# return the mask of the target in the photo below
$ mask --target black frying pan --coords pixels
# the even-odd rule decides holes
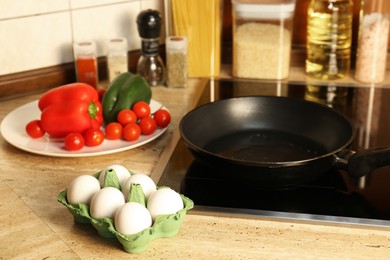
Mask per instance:
[[[239,175],[243,178],[258,181],[260,186],[269,187],[284,187],[308,182],[334,167],[347,169],[354,178],[365,176],[373,169],[390,163],[390,148],[363,151],[355,154],[349,159],[344,158],[345,154],[352,154],[348,149],[354,137],[354,129],[351,123],[345,117],[328,107],[315,103],[296,99],[281,97],[269,97],[257,96],[255,97],[246,97],[234,98],[213,102],[197,108],[185,115],[180,123],[180,134],[186,146],[198,161],[205,163],[214,167],[222,167],[227,174]]]

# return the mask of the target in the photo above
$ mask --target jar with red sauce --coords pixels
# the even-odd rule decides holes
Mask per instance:
[[[74,52],[76,71],[77,81],[79,82],[86,83],[97,89],[98,87],[98,78],[97,55],[97,50],[95,42],[86,41],[82,42],[74,43]]]

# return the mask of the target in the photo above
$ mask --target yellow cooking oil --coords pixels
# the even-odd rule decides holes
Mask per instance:
[[[351,44],[352,32],[352,22],[353,18],[352,7],[352,0],[311,0],[308,10],[307,33],[307,48],[306,73],[313,77],[326,80],[342,78],[348,74],[350,69]]]

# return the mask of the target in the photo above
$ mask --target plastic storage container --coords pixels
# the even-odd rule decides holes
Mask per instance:
[[[269,79],[282,79],[287,78],[289,73],[292,36],[293,21],[295,6],[295,0],[276,0],[272,1],[268,0],[232,0],[233,22],[233,69],[232,73],[234,77],[246,78]]]
[[[383,81],[385,77],[388,45],[390,12],[390,2],[385,0],[374,0],[370,1],[361,1],[361,12],[359,28],[358,46],[356,64],[355,78],[360,81],[366,83],[379,83]]]

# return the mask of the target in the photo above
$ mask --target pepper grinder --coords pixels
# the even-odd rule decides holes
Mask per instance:
[[[138,31],[142,41],[141,44],[141,55],[138,61],[137,66],[137,73],[145,78],[146,81],[152,86],[161,85],[165,83],[166,75],[164,63],[159,55],[159,40],[161,28],[161,23],[162,19],[160,13],[155,10],[148,9],[143,11],[138,15],[137,19]]]

